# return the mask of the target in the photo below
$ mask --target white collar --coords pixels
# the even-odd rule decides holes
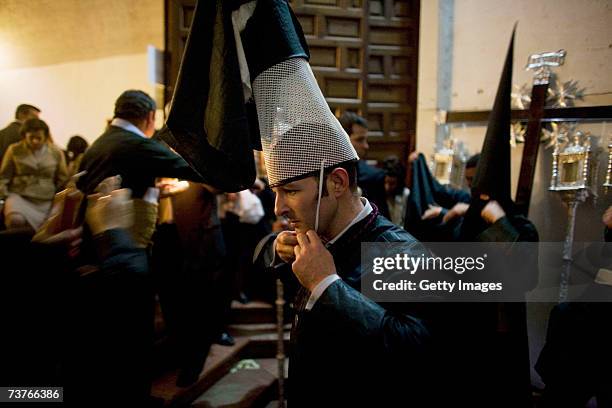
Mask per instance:
[[[120,118],[114,118],[111,123],[112,126],[115,126],[136,134],[144,138],[148,138],[140,129],[130,122],[124,119]]]
[[[334,243],[351,227],[357,223],[362,220],[374,210],[368,200],[364,197],[360,197],[361,202],[363,203],[363,207],[361,211],[357,215],[343,230],[332,239],[326,243],[326,247],[328,247]]]

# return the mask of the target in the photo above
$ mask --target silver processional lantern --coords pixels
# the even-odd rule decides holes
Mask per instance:
[[[551,183],[549,190],[559,193],[562,200],[566,205],[568,210],[567,216],[568,220],[563,250],[563,266],[560,279],[559,302],[567,301],[573,259],[572,254],[577,208],[579,204],[585,202],[588,197],[595,194],[593,187],[593,172],[591,136],[588,132],[575,131],[575,126],[569,128],[557,138],[553,154],[553,159]]]
[[[608,159],[607,164],[605,181],[603,185],[605,191],[607,192],[610,187],[612,187],[612,143],[611,141],[608,145]]]
[[[431,165],[431,169],[432,173],[439,183],[446,185],[450,185],[456,188],[464,188],[465,184],[464,180],[465,166],[468,159],[468,152],[463,142],[457,140],[450,136],[450,129],[448,125],[445,125],[445,135],[444,139],[435,151],[433,155],[433,161]]]
[[[591,167],[592,154],[590,134],[577,131],[566,137],[558,138],[553,153],[552,175],[550,189],[551,191],[574,192],[590,188],[592,168]]]

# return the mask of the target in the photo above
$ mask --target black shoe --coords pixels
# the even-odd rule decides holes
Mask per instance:
[[[223,332],[217,340],[216,343],[217,344],[224,346],[234,346],[235,344],[235,340],[232,336],[225,332]]]

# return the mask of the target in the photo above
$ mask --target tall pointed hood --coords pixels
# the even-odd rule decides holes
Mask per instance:
[[[477,197],[481,194],[485,194],[498,201],[503,202],[510,200],[511,185],[510,178],[510,139],[511,105],[512,74],[515,27],[512,34],[494,104],[489,119],[486,134],[476,172],[472,184],[472,197]]]
[[[469,209],[462,224],[461,238],[468,241],[472,240],[487,227],[481,216],[481,212],[487,202],[480,197],[487,196],[492,200],[498,201],[506,213],[512,213],[514,205],[511,196],[510,136],[512,75],[514,43],[516,24],[512,34],[496,96],[489,119],[486,134],[476,172],[471,188],[472,198]]]

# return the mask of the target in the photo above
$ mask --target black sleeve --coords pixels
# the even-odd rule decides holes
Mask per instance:
[[[153,174],[157,177],[169,177],[198,182],[204,181],[200,175],[188,165],[186,161],[163,144],[154,140],[142,138],[139,142],[138,150],[143,161],[142,166],[146,168],[149,174]]]
[[[469,192],[464,190],[456,189],[448,186],[444,186],[434,180],[434,191],[433,193],[435,202],[439,205],[445,208],[452,208],[456,204],[460,202],[469,204],[471,200],[471,196]]]
[[[503,243],[503,253],[498,253],[508,261],[503,264],[507,267],[501,272],[506,277],[504,287],[514,291],[525,292],[531,290],[537,286],[539,275],[539,253],[537,245],[529,244],[539,242],[539,236],[536,228],[528,219],[522,216],[515,216],[509,217],[503,216],[475,238],[480,242]],[[500,249],[501,245],[494,248]]]

